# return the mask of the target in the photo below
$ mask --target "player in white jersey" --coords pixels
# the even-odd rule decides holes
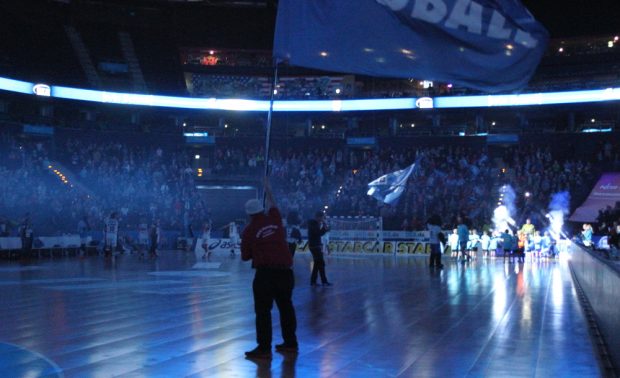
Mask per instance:
[[[236,249],[240,242],[240,239],[237,226],[235,222],[233,221],[234,222],[230,222],[228,226],[229,228],[228,233],[229,231],[229,238],[231,245],[231,255],[234,256],[235,254],[235,247]]]
[[[482,235],[480,239],[480,245],[483,252],[483,258],[487,258],[488,256],[490,245],[491,239],[488,234],[488,231],[484,230]]]
[[[452,235],[451,233],[448,238],[448,243],[450,247],[451,251],[451,257],[457,258],[456,257],[458,256],[459,242],[458,244],[459,239],[458,238],[457,229],[453,229]]]
[[[542,237],[539,230],[536,230],[533,237],[532,238],[531,242],[533,246],[532,251],[533,249],[533,256],[540,257],[540,252],[542,248]]]
[[[104,220],[104,251],[107,256],[111,256],[114,252],[117,246],[118,238],[119,221],[118,221],[116,212],[112,212],[110,216]]]
[[[473,258],[477,258],[477,253],[480,248],[480,237],[477,232],[477,230],[473,229],[470,234],[469,237],[469,250],[474,252],[471,254]]]
[[[211,225],[210,221],[206,221],[203,227],[202,240],[202,246],[204,250],[204,253],[202,257],[204,259],[208,259],[211,255],[211,251],[209,250],[210,240],[211,229]]]

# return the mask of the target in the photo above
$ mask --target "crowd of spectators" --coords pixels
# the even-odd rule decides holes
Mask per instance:
[[[284,214],[295,213],[305,220],[321,208],[333,216],[382,216],[385,230],[424,230],[428,218],[436,213],[442,218],[444,227],[452,227],[458,215],[467,218],[471,227],[481,230],[489,228],[497,201],[496,192],[501,185],[511,185],[516,193],[517,223],[523,222],[518,216],[531,217],[540,225],[542,218],[535,215],[546,211],[549,199],[555,193],[565,191],[577,198],[590,189],[605,162],[613,166],[619,162],[615,146],[604,144],[591,161],[572,155],[562,159],[555,157],[549,148],[523,147],[508,150],[504,157],[490,157],[486,148],[448,146],[420,148],[402,147],[386,147],[379,149],[351,149],[340,143],[322,143],[315,141],[297,145],[273,146],[269,157],[269,167],[273,186]],[[205,196],[196,190],[197,175],[193,153],[184,146],[162,140],[161,144],[110,138],[104,133],[95,133],[87,137],[66,137],[40,141],[24,139],[16,135],[2,134],[0,147],[7,158],[0,162],[0,214],[3,223],[15,226],[26,216],[30,217],[37,232],[52,235],[74,232],[79,221],[85,219],[92,230],[100,230],[104,218],[114,211],[119,213],[122,227],[134,231],[138,224],[159,219],[163,229],[185,232],[190,224],[198,228],[211,217]],[[234,177],[247,182],[257,182],[265,168],[264,148],[250,143],[238,143],[234,146],[219,145],[199,163],[203,168],[202,179],[216,180]],[[395,204],[386,205],[367,195],[368,183],[385,174],[405,168],[417,161],[403,194]],[[601,211],[603,223],[618,221],[618,206]],[[52,164],[67,176],[67,184],[57,177],[51,168]]]
[[[139,223],[147,223],[160,220],[163,228],[181,230],[195,219],[208,219],[208,210],[204,202],[195,190],[193,169],[189,165],[189,159],[184,151],[165,150],[160,147],[146,147],[117,142],[104,142],[104,138],[94,142],[67,138],[53,158],[50,156],[51,142],[29,142],[3,133],[2,151],[7,153],[8,159],[0,165],[0,173],[4,179],[0,181],[0,215],[6,228],[5,233],[15,233],[20,223],[29,217],[38,234],[53,235],[76,232],[78,221],[85,220],[90,230],[99,231],[103,228],[103,220],[113,212],[118,212],[125,228],[134,231]],[[66,183],[52,171],[59,171],[66,179]],[[185,212],[186,207],[193,209],[191,214]]]
[[[75,174],[77,181],[91,192],[96,204],[86,208],[78,208],[78,212],[89,216],[91,225],[99,225],[98,220],[102,219],[112,211],[118,211],[124,224],[130,227],[136,227],[140,223],[160,220],[162,227],[169,229],[177,229],[188,226],[190,214],[185,213],[184,208],[192,208],[191,216],[203,219],[208,217],[206,205],[195,190],[194,179],[195,175],[190,163],[191,161],[186,151],[158,146],[149,146],[119,142],[107,142],[100,140],[91,143],[78,139],[67,139],[56,158]]]

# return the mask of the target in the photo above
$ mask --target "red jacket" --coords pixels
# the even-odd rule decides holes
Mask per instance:
[[[292,257],[288,249],[285,230],[283,226],[281,214],[277,208],[271,208],[266,215],[262,213],[252,216],[251,221],[245,228],[242,234],[241,249],[241,256],[243,261],[247,261],[251,259],[253,268],[280,268],[291,267],[293,262]]]

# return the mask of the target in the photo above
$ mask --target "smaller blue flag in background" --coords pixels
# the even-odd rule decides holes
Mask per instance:
[[[404,191],[406,187],[406,182],[416,166],[416,162],[404,169],[389,173],[378,178],[368,184],[369,189],[367,194],[386,204],[393,204],[400,196]]]

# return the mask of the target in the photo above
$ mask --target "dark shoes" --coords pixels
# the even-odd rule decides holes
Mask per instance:
[[[329,282],[326,282],[322,283],[322,286],[333,286],[333,284]],[[310,286],[317,286],[317,283],[316,282],[312,282],[311,281]]]
[[[275,347],[276,351],[281,352],[297,353],[299,349],[297,344],[293,344],[281,343],[283,344],[279,344],[275,345]]]
[[[250,351],[245,352],[245,354],[246,358],[267,359],[268,359],[272,358],[272,354],[271,349],[262,348],[260,346]]]

